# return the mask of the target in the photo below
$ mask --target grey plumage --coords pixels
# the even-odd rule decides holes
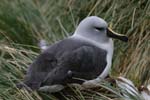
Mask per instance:
[[[126,36],[118,34],[114,32],[110,29],[107,27],[107,23],[102,19],[98,17],[94,16],[92,16],[84,19],[79,25],[72,36],[51,45],[43,51],[31,65],[30,65],[26,75],[23,83],[16,85],[20,88],[25,87],[29,87],[34,90],[38,90],[40,88],[41,91],[46,90],[51,88],[52,90],[49,91],[54,91],[63,89],[63,85],[65,85],[69,83],[78,83],[88,87],[94,85],[98,84],[100,82],[101,78],[105,78],[108,74],[110,70],[113,53],[113,42],[111,38],[110,37],[116,38],[121,40],[123,41],[127,41],[128,39]],[[60,87],[58,88],[55,90],[56,87]],[[46,88],[43,87],[45,86]]]
[[[71,77],[79,78],[87,80],[90,80],[97,77],[104,69],[107,63],[106,62],[106,51],[99,48],[91,44],[80,40],[76,40],[72,38],[68,38],[50,46],[48,49],[38,56],[38,57],[30,66],[27,72],[24,83],[33,89],[37,89],[42,86],[47,85],[61,84],[65,85],[67,83],[83,83],[83,81],[75,79],[74,79]],[[72,73],[72,75],[71,76],[67,74],[70,70]]]

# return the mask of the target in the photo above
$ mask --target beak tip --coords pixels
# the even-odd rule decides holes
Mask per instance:
[[[128,42],[128,37],[124,35],[116,33],[117,32],[113,32],[109,27],[107,30],[107,36],[113,38],[119,39],[125,42]]]
[[[129,37],[125,36],[121,39],[125,42],[128,42],[128,38]]]

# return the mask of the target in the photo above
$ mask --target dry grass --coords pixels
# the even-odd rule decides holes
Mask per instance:
[[[150,84],[150,33],[150,1],[148,0],[109,0],[83,0],[85,1],[77,0],[14,0],[1,0],[0,5],[0,99],[5,100],[41,100],[56,99],[53,95],[49,95],[44,93],[40,93],[36,92],[30,93],[24,90],[19,90],[15,87],[15,83],[22,80],[28,66],[36,57],[40,53],[39,49],[37,45],[39,40],[42,39],[48,40],[50,44],[56,41],[64,38],[70,35],[74,31],[80,20],[87,16],[92,15],[96,15],[105,19],[109,24],[109,26],[119,33],[126,34],[129,38],[128,44],[115,40],[115,53],[113,59],[113,68],[111,73],[110,73],[112,77],[122,75],[132,80],[137,86]],[[116,94],[119,94],[119,90],[109,84],[101,84],[102,90],[84,91],[79,91],[72,96],[73,100],[83,100],[86,98],[92,97],[96,100],[102,99],[103,100],[111,100],[111,97],[116,98],[122,98],[122,96]],[[108,91],[103,92],[103,89],[108,90]]]

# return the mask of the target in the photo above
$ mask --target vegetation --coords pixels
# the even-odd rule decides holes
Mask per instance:
[[[128,44],[115,40],[115,50],[113,60],[113,67],[110,76],[115,77],[121,75],[128,78],[132,80],[137,87],[141,85],[145,85],[150,84],[150,24],[150,0],[83,0],[85,1],[77,0],[1,0],[0,5],[0,100],[52,100],[58,99],[52,94],[36,92],[29,93],[29,92],[25,90],[21,90],[17,89],[15,84],[23,79],[24,75],[29,64],[33,63],[32,62],[40,52],[38,45],[38,42],[42,39],[48,40],[49,44],[53,43],[58,40],[62,39],[70,35],[75,29],[78,24],[83,18],[87,16],[94,15],[104,18],[108,22],[110,27],[117,32],[122,34],[126,34],[129,38]],[[112,98],[116,100],[120,100],[124,98],[120,93],[120,89],[118,87],[112,86],[107,82],[103,82],[100,84],[101,88],[94,90],[89,90],[81,91],[76,88],[72,90],[73,92],[73,96],[69,93],[65,94],[62,92],[59,94],[65,95],[66,99],[77,100],[84,100],[88,98],[96,100],[112,100]],[[130,99],[138,100],[132,97]]]

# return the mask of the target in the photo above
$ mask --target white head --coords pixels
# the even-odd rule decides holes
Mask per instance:
[[[123,41],[127,41],[128,40],[126,36],[122,35],[119,34],[114,32],[110,29],[109,30],[108,25],[104,19],[103,21],[103,19],[96,16],[92,16],[88,17],[82,20],[75,31],[74,35],[72,36],[81,36],[85,38],[89,38],[88,39],[103,43],[106,42],[108,42],[110,38],[111,37],[119,39]]]

